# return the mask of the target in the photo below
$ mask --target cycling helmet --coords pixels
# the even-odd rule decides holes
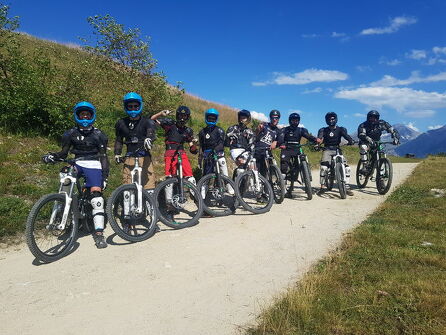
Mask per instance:
[[[143,101],[142,97],[138,94],[134,92],[130,92],[125,95],[123,99],[124,109],[127,114],[131,117],[136,117],[140,114],[141,114],[143,107]],[[139,109],[135,110],[128,110],[127,107],[127,103],[129,103],[130,102],[138,102],[139,104]]]
[[[367,121],[371,123],[377,123],[379,120],[380,116],[379,112],[375,110],[372,110],[368,112],[367,117]]]
[[[335,126],[337,123],[338,119],[337,114],[333,112],[330,112],[325,115],[325,120],[327,124],[327,125],[331,126]]]
[[[181,125],[185,125],[186,123],[190,118],[190,113],[191,115],[190,109],[186,106],[179,106],[176,111],[176,121]]]
[[[206,124],[211,126],[216,124],[218,121],[219,114],[218,110],[217,110],[213,108],[209,108],[205,113],[205,120]]]
[[[247,118],[247,122],[245,123],[249,123],[251,120],[251,115],[250,111],[243,109],[238,112],[238,120],[239,124],[241,121],[239,120],[243,117],[246,117]]]
[[[300,115],[297,113],[291,113],[289,116],[289,125],[295,127],[297,127],[299,125],[300,121]],[[297,120],[297,124],[295,121],[294,123],[291,121],[296,120]]]
[[[90,103],[86,101],[83,101],[78,103],[74,106],[73,111],[75,121],[78,125],[83,127],[87,127],[91,125],[95,122],[96,116],[96,110],[94,106]],[[91,113],[91,117],[88,119],[80,118],[79,114],[83,111],[88,111]]]
[[[269,115],[270,120],[272,120],[274,118],[280,119],[281,115],[279,111],[277,110],[271,110],[270,114]]]

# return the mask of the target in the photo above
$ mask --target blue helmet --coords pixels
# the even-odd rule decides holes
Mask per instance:
[[[76,123],[80,126],[85,127],[87,127],[91,125],[95,122],[96,116],[96,110],[94,106],[90,103],[86,101],[82,101],[82,102],[77,103],[73,109],[74,118]],[[85,110],[89,111],[93,114],[92,115],[91,119],[80,119],[78,113]]]
[[[143,107],[143,101],[142,97],[138,94],[134,92],[130,92],[125,95],[123,99],[124,109],[127,114],[131,117],[136,117],[140,114],[141,114]],[[128,110],[126,106],[128,102],[138,102],[139,104],[139,109],[137,110]]]
[[[218,121],[219,114],[218,110],[217,110],[213,108],[209,108],[205,113],[205,121],[207,125],[216,125],[216,124]]]

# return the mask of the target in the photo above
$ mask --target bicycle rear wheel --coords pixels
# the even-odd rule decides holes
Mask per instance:
[[[106,210],[109,221],[112,228],[116,234],[125,240],[132,242],[138,242],[143,241],[151,237],[155,234],[158,217],[157,213],[155,209],[153,200],[146,190],[142,190],[142,213],[137,213],[138,199],[139,195],[135,184],[125,184],[115,189],[108,200]]]
[[[312,199],[313,195],[311,184],[310,172],[308,164],[306,161],[302,161],[300,169],[301,173],[301,176],[304,184],[306,195],[307,193],[307,199],[310,200]]]
[[[274,200],[277,204],[279,204],[283,202],[285,194],[285,182],[279,169],[276,165],[270,165],[269,168],[269,181],[273,190]]]
[[[201,178],[197,186],[200,191],[203,198],[203,210],[209,215],[214,217],[225,216],[232,214],[235,212],[238,205],[238,201],[235,192],[235,182],[225,175],[220,175],[218,179],[217,174],[213,173],[212,174],[208,174]]]
[[[342,165],[343,165],[342,161],[337,161],[335,165],[335,175],[337,184],[341,199],[345,199],[346,197],[346,188],[345,177],[343,171]]]
[[[258,188],[257,186],[254,171],[248,170],[239,175],[236,179],[235,183],[237,196],[240,202],[245,209],[255,214],[260,214],[268,212],[272,207],[274,200],[274,196],[272,188],[269,182],[259,173],[258,176]]]
[[[356,172],[356,180],[358,188],[365,188],[368,182],[369,178],[370,175],[361,173],[361,171],[367,170],[367,167],[364,161],[360,160],[359,160],[357,165]]]
[[[162,182],[155,188],[154,195],[155,204],[158,211],[159,219],[166,225],[174,229],[180,229],[192,226],[196,224],[203,213],[203,200],[200,193],[195,185],[186,180],[182,180],[182,189],[180,186],[180,182],[178,177],[172,177]]]
[[[390,189],[393,177],[393,168],[391,163],[389,159],[387,158],[381,158],[379,161],[377,170],[376,179],[376,184],[378,192],[383,195],[387,193]]]
[[[43,262],[48,263],[58,260],[68,254],[72,248],[77,236],[78,226],[77,220],[73,220],[72,209],[70,208],[68,217],[66,219],[66,224],[64,228],[60,227],[62,220],[64,211],[66,204],[66,198],[65,194],[54,193],[46,195],[39,199],[32,208],[27,219],[25,235],[27,244],[32,254],[39,260]]]

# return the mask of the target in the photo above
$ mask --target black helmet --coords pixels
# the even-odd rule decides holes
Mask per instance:
[[[270,121],[273,117],[274,118],[280,119],[281,115],[279,111],[277,110],[271,110],[271,112],[269,114]]]
[[[375,123],[379,121],[380,116],[379,112],[375,110],[372,110],[368,112],[367,117],[367,121],[371,123]]]
[[[250,111],[243,109],[238,112],[238,121],[240,124],[240,120],[242,117],[246,117],[248,119],[247,122],[248,124],[251,120],[251,115]]]
[[[190,109],[186,106],[179,106],[176,111],[176,120],[179,124],[184,125],[190,118],[190,113],[191,115]]]
[[[289,122],[290,126],[298,127],[297,126],[299,125],[300,121],[300,115],[297,113],[291,113],[289,116]],[[297,123],[293,123],[292,120],[297,120]]]
[[[331,126],[335,126],[338,120],[337,114],[333,112],[330,112],[325,115],[325,120],[327,124],[327,125]],[[333,119],[334,117],[334,121]]]

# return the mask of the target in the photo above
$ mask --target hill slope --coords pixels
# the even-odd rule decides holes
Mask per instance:
[[[414,139],[403,144],[395,149],[396,153],[401,156],[402,156],[408,153],[413,153],[417,157],[424,158],[429,154],[446,153],[446,125],[441,128],[429,131],[420,135]]]

